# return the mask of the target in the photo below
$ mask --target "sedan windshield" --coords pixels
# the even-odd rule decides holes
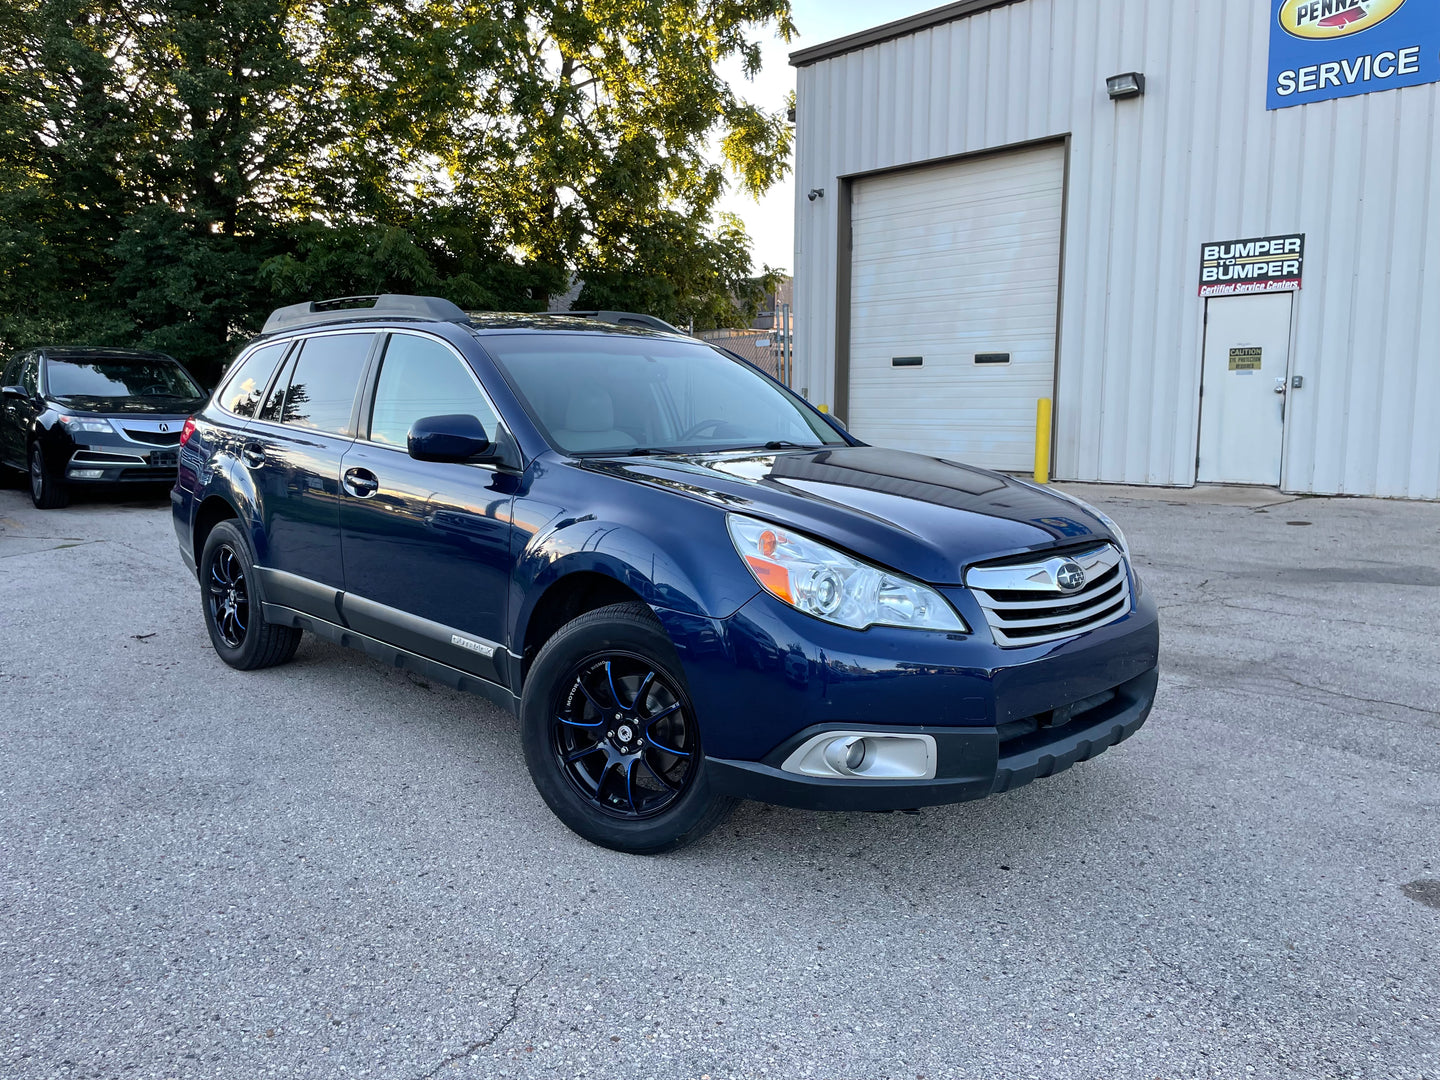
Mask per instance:
[[[546,437],[557,448],[570,454],[625,454],[805,447],[845,444],[842,436],[791,392],[770,381],[754,369],[703,344],[646,336],[545,334],[484,336],[483,346],[497,360]]]
[[[86,362],[52,359],[47,362],[46,375],[48,392],[55,397],[89,397],[102,398],[149,397],[193,400],[204,396],[201,390],[177,362],[155,359],[97,359]]]

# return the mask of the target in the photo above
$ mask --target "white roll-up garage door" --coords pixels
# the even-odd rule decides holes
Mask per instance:
[[[870,443],[949,457],[984,467],[1021,472],[1033,467],[1036,401],[1053,393],[1065,167],[1064,148],[1056,145],[894,173],[855,182],[852,189],[852,246],[848,425],[857,437]]]

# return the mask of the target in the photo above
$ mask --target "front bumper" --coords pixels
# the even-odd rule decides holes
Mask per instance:
[[[1017,788],[1091,758],[1132,736],[1145,722],[1153,706],[1159,670],[1154,669],[1116,688],[1113,699],[1058,726],[1030,726],[1022,721],[999,728],[961,730],[935,727],[885,726],[885,732],[927,734],[935,737],[938,753],[937,776],[928,780],[878,780],[811,777],[781,770],[780,766],[794,748],[813,736],[840,726],[825,725],[804,729],[759,762],[707,758],[706,769],[712,789],[721,794],[809,810],[894,811],[973,800]]]
[[[657,610],[680,656],[696,709],[711,782],[724,793],[780,804],[812,808],[894,810],[980,798],[1062,770],[1129,737],[1144,723],[1154,700],[1159,652],[1158,612],[1152,596],[1132,583],[1133,607],[1123,618],[1069,639],[1030,647],[1000,648],[991,637],[977,602],[963,589],[944,590],[975,633],[963,635],[880,628],[859,632],[812,619],[762,592],[726,621]],[[827,731],[925,734],[935,738],[937,759],[934,779],[820,778],[780,769],[792,751],[812,736]]]
[[[174,484],[178,474],[178,448],[149,448],[126,444],[122,445],[83,445],[74,450],[65,465],[64,476],[67,483],[84,483],[107,484],[123,483]]]

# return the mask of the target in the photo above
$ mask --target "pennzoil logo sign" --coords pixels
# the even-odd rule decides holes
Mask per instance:
[[[1268,107],[1272,110],[1440,82],[1440,0],[1271,0]]]
[[[1372,28],[1392,16],[1405,4],[1407,0],[1285,0],[1279,12],[1280,25],[1288,33],[1296,37],[1313,40],[1329,40],[1351,36]]]

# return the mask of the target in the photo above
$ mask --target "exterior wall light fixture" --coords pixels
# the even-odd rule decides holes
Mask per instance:
[[[1110,76],[1106,81],[1107,92],[1110,98],[1114,100],[1142,96],[1145,91],[1145,76],[1137,71]]]
[[[825,193],[823,188],[817,188],[809,190],[808,199],[813,202],[819,198],[823,198]]]

